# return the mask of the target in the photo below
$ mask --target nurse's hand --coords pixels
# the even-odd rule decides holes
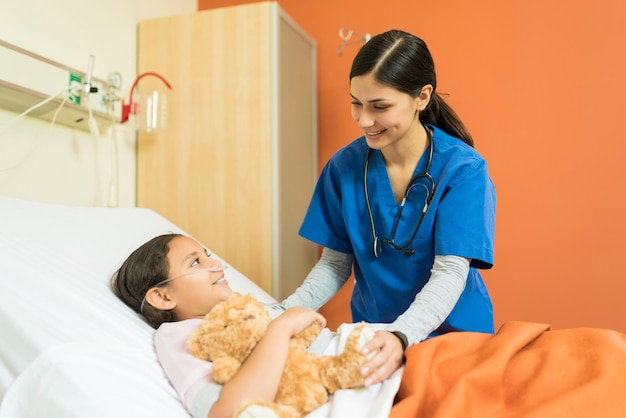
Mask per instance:
[[[362,367],[361,372],[365,379],[365,385],[368,386],[381,382],[391,376],[403,364],[404,354],[400,340],[393,334],[387,331],[377,331],[373,339],[368,342],[363,348],[362,353],[366,355],[373,352],[376,353],[374,357],[367,361]]]

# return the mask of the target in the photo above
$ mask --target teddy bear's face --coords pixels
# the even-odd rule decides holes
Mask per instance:
[[[263,304],[250,295],[241,295],[233,293],[228,299],[217,305],[211,310],[203,324],[197,337],[205,349],[205,359],[213,361],[222,355],[227,355],[241,362],[248,356],[258,341],[262,338],[271,319]]]

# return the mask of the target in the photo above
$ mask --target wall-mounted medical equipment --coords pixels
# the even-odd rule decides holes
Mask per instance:
[[[144,72],[137,77],[133,83],[129,95],[129,101],[122,104],[121,124],[129,121],[130,115],[134,115],[135,129],[148,132],[165,129],[167,125],[167,92],[162,89],[155,89],[148,91],[139,91],[138,86],[138,82],[143,78],[149,76],[155,77],[161,80],[169,90],[173,90],[171,84],[161,75],[155,72]]]
[[[111,125],[113,106],[106,100],[117,94],[120,86],[111,86],[109,80],[103,80],[93,76],[94,63],[95,59],[93,55],[89,56],[86,71],[75,69],[2,40],[0,42],[0,108],[26,115],[43,119],[74,128],[92,132],[97,131],[97,125],[107,126]]]

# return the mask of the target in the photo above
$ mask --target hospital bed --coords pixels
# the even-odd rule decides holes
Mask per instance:
[[[186,233],[151,210],[140,208],[86,208],[40,203],[0,196],[0,418],[130,417],[189,418],[158,363],[152,345],[153,330],[113,295],[109,288],[109,279],[131,251],[154,236],[169,232]],[[369,388],[338,393],[329,404],[311,413],[309,417],[440,417],[622,417],[626,416],[626,335],[615,331],[594,329],[551,330],[547,324],[506,322],[495,335],[472,333],[453,333],[418,344],[406,351],[406,365],[384,383]],[[273,298],[236,270],[235,265],[225,272],[233,290],[255,294],[261,301],[274,302]]]
[[[108,286],[110,278],[128,255],[137,247],[156,235],[172,232],[186,234],[180,228],[151,210],[142,208],[109,208],[75,207],[41,203],[0,196],[0,418],[145,417],[190,418],[158,363],[152,344],[153,329],[115,297]],[[238,271],[235,266],[229,265],[226,275],[232,288],[243,293],[252,293],[261,301],[270,303],[276,300]],[[397,385],[385,389],[383,408],[388,413]],[[327,417],[332,415],[327,406],[325,411],[313,412],[311,417]],[[357,403],[349,400],[341,403],[349,406]],[[342,396],[353,397],[349,391]],[[361,398],[368,393],[356,393]]]
[[[158,417],[188,417],[158,365],[152,345],[152,329],[113,295],[109,288],[109,279],[132,250],[155,235],[171,232],[185,233],[176,226],[152,211],[145,209],[67,207],[0,197],[0,334],[1,338],[0,389],[2,417],[31,416],[69,417],[102,416],[151,416],[145,406],[153,404]],[[260,299],[269,302],[273,299],[232,267],[228,272],[228,278],[234,288],[257,295]]]

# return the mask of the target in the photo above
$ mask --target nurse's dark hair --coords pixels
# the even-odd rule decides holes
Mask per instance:
[[[391,87],[415,97],[419,95],[423,87],[428,84],[432,85],[433,89],[430,102],[420,114],[419,118],[422,123],[434,125],[451,135],[460,139],[469,145],[473,147],[473,139],[464,124],[453,110],[436,91],[437,85],[433,59],[425,42],[416,36],[403,31],[393,29],[375,36],[362,46],[353,61],[350,73],[350,80],[355,77],[372,74],[375,80],[384,85]]]
[[[146,322],[154,328],[158,328],[163,322],[172,322],[177,321],[172,311],[159,310],[148,303],[144,298],[148,290],[160,282],[167,279],[169,274],[169,264],[167,257],[169,250],[169,243],[175,238],[183,235],[171,233],[157,236],[143,244],[131,253],[111,279],[111,289],[117,297],[135,312],[143,316]],[[143,301],[143,311],[141,306]]]

